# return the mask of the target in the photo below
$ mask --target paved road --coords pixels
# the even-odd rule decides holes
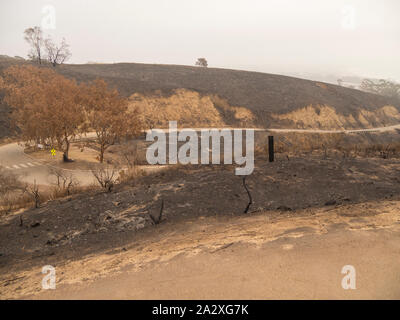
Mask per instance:
[[[0,165],[18,175],[23,182],[34,183],[35,180],[38,185],[50,185],[53,181],[54,177],[51,176],[50,173],[52,166],[44,164],[41,162],[31,157],[24,153],[24,147],[16,143],[12,143],[0,147]],[[94,178],[91,172],[87,170],[71,170],[63,169],[72,174],[79,181],[81,185],[88,185],[95,182]]]
[[[13,172],[21,176],[22,180],[32,184],[36,180],[37,184],[47,185],[51,184],[53,178],[49,174],[52,167],[30,157],[24,153],[22,146],[16,143],[0,146],[0,165]],[[282,132],[317,133],[344,133],[377,132],[385,132],[400,129],[400,124],[391,126],[366,129],[338,130],[299,129],[271,129],[249,128],[260,132],[264,132],[268,131],[273,132]],[[70,172],[79,181],[81,185],[89,185],[95,182],[94,178],[91,172],[87,170],[71,170],[63,169]],[[93,137],[94,133],[89,133],[86,137]],[[200,128],[192,128],[198,132],[202,129]],[[225,128],[228,129],[246,129],[244,128]],[[168,132],[168,129],[163,129],[164,131]],[[151,169],[150,167],[144,168],[145,169]],[[212,128],[203,128],[207,130]],[[215,128],[219,130],[223,128]],[[185,129],[179,129],[180,131]]]

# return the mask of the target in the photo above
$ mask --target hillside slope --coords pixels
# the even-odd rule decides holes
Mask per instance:
[[[89,65],[67,65],[60,68],[61,73],[83,80],[88,78],[101,77],[107,78],[116,85],[126,94],[131,94],[138,91],[143,92],[160,89],[167,91],[172,89],[183,88],[191,89],[201,93],[216,94],[225,99],[232,105],[240,105],[255,111],[265,111],[279,113],[285,113],[311,104],[316,105],[328,105],[335,108],[340,113],[349,114],[357,108],[371,110],[393,103],[386,98],[343,87],[285,76],[254,72],[212,68],[203,68],[187,66],[169,65],[155,65],[128,63],[117,63],[119,64]]]
[[[99,77],[103,78],[119,89],[122,94],[129,96],[135,93],[154,98],[156,90],[160,99],[176,94],[176,89],[186,89],[192,98],[194,92],[201,96],[217,97],[217,101],[213,99],[214,106],[226,125],[240,125],[241,119],[221,105],[221,101],[229,106],[244,107],[252,113],[250,125],[262,127],[321,128],[358,128],[380,126],[400,123],[400,105],[394,101],[384,97],[330,84],[271,74],[235,70],[174,65],[158,65],[131,63],[119,63],[115,64],[95,64],[65,65],[57,67],[57,71],[66,76],[82,81],[92,80]],[[0,58],[0,71],[10,65],[17,63],[28,63],[18,59],[8,58]],[[183,108],[189,103],[181,98],[182,105],[177,104],[173,98],[175,108]],[[183,91],[178,91],[181,96]],[[157,105],[157,101],[152,102]]]

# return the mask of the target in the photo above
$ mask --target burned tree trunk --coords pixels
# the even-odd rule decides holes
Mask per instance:
[[[250,207],[253,202],[252,203],[252,198],[249,190],[246,184],[246,180],[245,182],[246,177],[247,176],[243,177],[243,185],[247,193],[249,198],[249,202],[247,206],[244,211],[244,213],[247,213]]]
[[[162,219],[162,217],[164,206],[164,201],[162,198],[161,203],[161,205],[160,212],[158,216],[158,218],[155,218],[150,212],[149,215],[153,223],[154,224],[156,225],[160,223]]]

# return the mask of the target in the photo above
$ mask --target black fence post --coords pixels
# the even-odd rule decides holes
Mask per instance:
[[[274,137],[272,136],[268,136],[268,144],[269,158],[269,162],[273,162],[274,160]]]

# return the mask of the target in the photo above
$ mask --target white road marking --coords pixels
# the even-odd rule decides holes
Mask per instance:
[[[41,165],[41,164],[34,162],[33,163],[29,162],[25,164],[23,164],[13,165],[12,167],[8,166],[4,167],[7,169],[17,169],[33,167],[37,165]]]

